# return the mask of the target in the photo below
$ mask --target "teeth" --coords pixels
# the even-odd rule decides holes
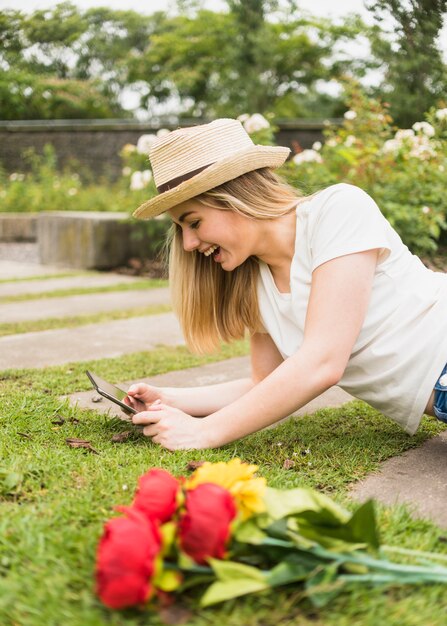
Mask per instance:
[[[205,251],[204,252],[203,254],[206,256],[208,256],[212,254],[219,246],[217,245],[213,245]]]

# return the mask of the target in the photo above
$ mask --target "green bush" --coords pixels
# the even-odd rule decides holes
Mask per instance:
[[[435,252],[442,229],[446,229],[447,201],[445,190],[447,166],[447,108],[432,109],[426,116],[426,121],[414,124],[412,129],[397,129],[388,113],[386,104],[368,98],[357,89],[350,89],[350,110],[345,113],[344,125],[336,128],[327,127],[325,146],[316,146],[311,150],[305,150],[293,157],[281,170],[288,180],[307,194],[339,182],[351,183],[363,189],[373,197],[383,213],[413,252],[420,254]]]
[[[8,175],[0,170],[0,211],[5,212],[74,211],[111,211],[132,213],[140,204],[154,195],[156,190],[151,180],[144,188],[129,189],[129,180],[124,176],[114,183],[104,178],[98,182],[93,180],[91,175],[75,164],[60,171],[57,166],[57,160],[54,149],[51,145],[46,145],[41,156],[31,150],[25,151],[24,158],[30,170],[26,173],[15,172]]]

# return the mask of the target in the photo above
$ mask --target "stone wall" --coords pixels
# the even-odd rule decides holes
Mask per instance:
[[[74,159],[97,175],[105,175],[115,178],[120,175],[122,165],[118,155],[122,147],[127,143],[135,144],[142,134],[158,132],[159,126],[128,120],[56,120],[52,121],[28,121],[0,122],[0,165],[9,173],[27,169],[23,160],[23,151],[32,147],[40,154],[45,144],[52,144],[62,166]],[[277,144],[292,147],[310,148],[315,141],[323,141],[322,131],[324,126],[322,121],[300,120],[291,120],[278,125],[280,129],[277,138]],[[185,121],[182,126],[192,125],[191,121]],[[177,128],[179,124],[174,126],[166,125],[169,129]]]

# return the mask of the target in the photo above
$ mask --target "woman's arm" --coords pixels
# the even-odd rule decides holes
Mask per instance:
[[[150,411],[136,415],[133,419],[136,423],[151,424],[143,430],[153,441],[171,449],[217,447],[263,428],[290,414],[339,381],[342,376],[363,323],[368,308],[378,251],[372,250],[333,259],[320,266],[313,272],[312,285],[305,326],[303,344],[296,354],[286,360],[236,401],[204,418],[197,423],[190,416],[162,405]]]
[[[254,385],[274,370],[283,360],[271,337],[267,334],[255,333],[250,340],[251,368],[251,378],[239,379],[216,384],[196,387],[166,387],[160,388],[152,387],[143,383],[132,385],[128,392],[131,397],[135,398],[136,402],[127,402],[141,411],[148,409],[151,404],[157,400],[162,403],[178,409],[192,416],[198,417],[207,416],[232,403],[252,389]]]

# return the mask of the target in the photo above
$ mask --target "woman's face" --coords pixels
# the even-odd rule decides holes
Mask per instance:
[[[200,253],[212,257],[213,261],[221,264],[222,269],[229,272],[242,264],[248,257],[255,253],[252,250],[254,221],[230,210],[222,210],[205,207],[193,199],[184,202],[170,210],[169,214],[174,222],[180,226],[182,230],[183,246],[185,251],[190,252],[196,250]]]

